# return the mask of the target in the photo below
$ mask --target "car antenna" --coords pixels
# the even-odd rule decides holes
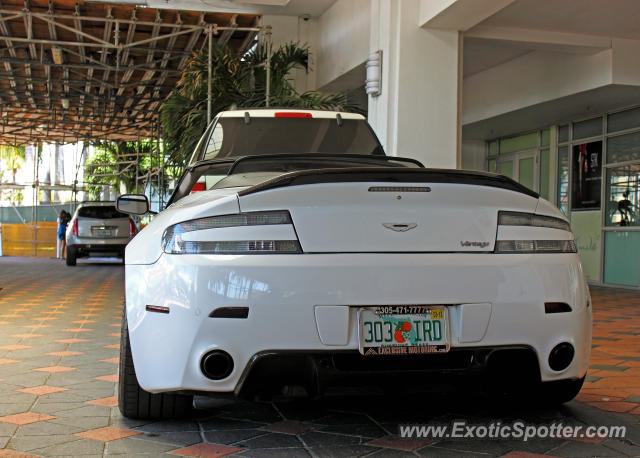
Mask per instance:
[[[248,111],[247,110],[244,114],[244,123],[248,125],[249,123],[250,125],[250,115]]]
[[[342,127],[343,123],[343,121],[342,117],[339,113],[337,114],[336,115],[337,125],[340,127]]]

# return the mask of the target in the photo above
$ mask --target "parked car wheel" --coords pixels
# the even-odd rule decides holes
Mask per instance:
[[[75,266],[76,264],[76,260],[77,256],[76,249],[72,247],[67,247],[66,252],[66,265],[69,266]]]
[[[122,320],[120,348],[118,405],[121,412],[126,418],[145,419],[167,419],[185,416],[191,411],[193,403],[193,396],[169,393],[155,394],[150,393],[141,388],[138,382],[132,357],[125,309]]]

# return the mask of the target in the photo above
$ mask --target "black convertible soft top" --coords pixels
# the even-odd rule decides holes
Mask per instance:
[[[302,170],[281,175],[245,189],[237,193],[241,196],[276,188],[323,183],[369,182],[408,183],[449,183],[485,186],[500,188],[528,195],[535,198],[539,198],[539,194],[507,177],[487,172],[481,172],[450,169],[432,169],[378,167],[374,168],[337,168]]]

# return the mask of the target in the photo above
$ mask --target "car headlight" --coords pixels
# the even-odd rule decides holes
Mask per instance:
[[[495,253],[577,253],[577,246],[572,234],[569,223],[560,218],[520,212],[499,211],[498,216],[498,230],[512,226],[521,227],[521,233],[525,231],[533,237],[525,239],[506,240],[502,239],[496,241]],[[557,230],[566,232],[566,234],[558,233]]]
[[[178,223],[167,228],[163,234],[162,243],[163,252],[171,254],[277,254],[298,253],[302,252],[290,215],[288,211],[265,211],[234,214],[201,218]]]

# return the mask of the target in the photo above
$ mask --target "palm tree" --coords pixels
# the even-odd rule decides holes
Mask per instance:
[[[16,184],[16,173],[23,167],[25,160],[25,149],[23,146],[7,145],[0,145],[0,182],[4,181],[4,171],[11,171],[11,183]],[[18,204],[22,202],[24,195],[22,190],[18,189],[12,189],[5,192],[0,191],[0,200],[6,200],[10,201],[14,204]]]
[[[163,105],[161,111],[161,119],[164,133],[163,137],[169,154],[168,162],[179,167],[184,166],[206,126],[207,115],[208,69],[208,51],[204,50],[189,60],[175,89]],[[238,55],[228,48],[214,46],[212,56],[212,115],[231,107],[266,107],[266,77],[267,45],[260,43],[245,55]],[[309,47],[289,42],[271,53],[270,106],[304,108],[352,110],[358,110],[347,103],[346,95],[340,94],[328,95],[313,91],[298,94],[288,76],[293,69],[309,70]]]
[[[17,171],[21,168],[25,160],[25,149],[23,146],[7,145],[0,145],[0,160],[3,166],[0,170],[10,170],[12,174],[12,180],[11,182],[15,184]]]
[[[141,178],[151,171],[158,168],[158,156],[154,154],[157,145],[151,140],[141,140],[143,141],[98,142],[93,144],[95,151],[85,165],[85,176],[89,194],[92,199],[99,198],[101,186],[107,184],[119,191],[122,187],[127,193],[135,191],[136,184],[143,186],[147,183]],[[153,190],[157,192],[157,183],[152,180],[147,180]]]

